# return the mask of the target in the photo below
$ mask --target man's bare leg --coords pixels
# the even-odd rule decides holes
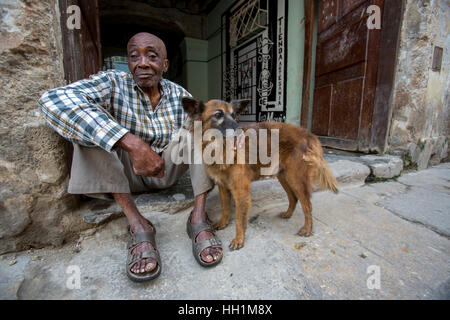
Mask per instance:
[[[195,197],[193,213],[192,212],[191,223],[196,224],[202,223],[207,221],[207,215],[205,210],[207,193],[206,191],[205,193],[198,195]],[[207,248],[202,251],[201,256],[202,260],[207,263],[210,263],[219,259],[222,254],[222,250],[219,248]],[[209,239],[215,236],[210,232],[206,231],[202,231],[197,235],[196,242],[197,242]]]
[[[140,213],[137,208],[131,195],[132,194],[126,194],[112,193],[115,200],[120,206],[125,214],[128,220],[130,227],[130,231],[133,233],[137,233],[149,231],[152,231],[152,227],[149,225],[149,221],[144,217]],[[135,274],[150,272],[157,267],[157,261],[151,258],[143,259],[135,263],[131,270]],[[147,250],[152,249],[152,245],[148,242],[141,242],[132,252],[133,254],[146,251]]]

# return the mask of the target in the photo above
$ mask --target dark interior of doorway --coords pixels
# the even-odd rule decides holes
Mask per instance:
[[[103,67],[105,67],[105,62],[108,58],[115,57],[127,57],[126,47],[129,40],[132,36],[140,32],[148,32],[157,36],[163,40],[167,48],[168,57],[170,64],[168,72],[163,76],[168,79],[180,83],[182,82],[182,73],[183,65],[182,54],[180,45],[185,36],[182,30],[174,23],[156,19],[154,17],[144,18],[141,15],[135,16],[129,12],[133,12],[132,7],[128,8],[127,4],[131,5],[131,2],[123,1],[123,5],[118,10],[111,10],[107,0],[99,0],[99,21],[103,62]]]

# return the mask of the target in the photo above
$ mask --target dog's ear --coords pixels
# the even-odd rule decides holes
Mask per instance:
[[[231,103],[236,114],[237,115],[244,111],[251,102],[251,100],[249,99],[244,99],[240,100],[235,100],[231,102]]]
[[[194,98],[188,97],[183,97],[182,100],[182,104],[184,109],[186,113],[192,117],[196,115],[198,115],[202,114],[204,110],[204,106],[203,102]]]

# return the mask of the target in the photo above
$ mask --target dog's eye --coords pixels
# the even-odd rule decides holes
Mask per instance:
[[[217,118],[222,118],[224,114],[223,111],[218,111],[213,115]]]
[[[231,115],[231,116],[234,120],[236,118],[236,114],[234,111]]]

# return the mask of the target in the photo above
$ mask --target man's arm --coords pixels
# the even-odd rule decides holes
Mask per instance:
[[[107,73],[102,73],[94,75],[89,79],[79,81],[64,87],[54,89],[46,92],[39,101],[38,104],[48,123],[52,128],[69,141],[77,143],[86,146],[98,146],[109,152],[113,147],[128,131],[120,125],[116,120],[112,118],[102,109],[101,105],[106,105],[109,101],[112,95],[113,85],[111,78]]]

